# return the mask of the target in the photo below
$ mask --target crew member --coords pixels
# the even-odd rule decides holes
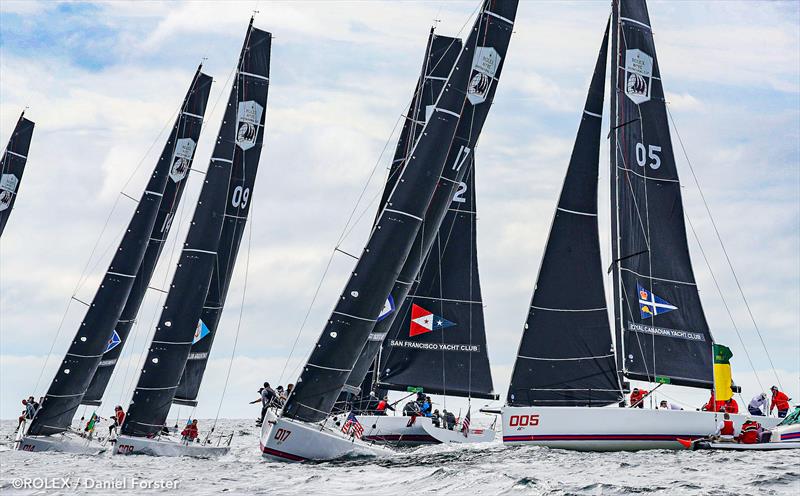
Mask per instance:
[[[456,419],[454,414],[451,412],[443,409],[445,423],[446,425],[448,430],[454,430],[454,427],[456,423]]]
[[[749,417],[743,424],[741,430],[739,438],[739,442],[743,444],[755,444],[759,442],[759,439],[762,428],[760,424]]]
[[[114,410],[115,410],[114,416],[112,418],[112,423],[109,427],[109,438],[112,434],[112,432],[118,433],[118,428],[121,428],[125,418],[125,414],[121,406],[117,405]]]
[[[394,407],[389,403],[388,396],[384,396],[382,400],[378,404],[376,410],[376,415],[386,415],[387,410],[395,411]]]
[[[438,409],[435,409],[431,417],[432,423],[437,428],[441,427],[441,422],[442,418],[440,413]]]
[[[726,412],[722,420],[718,422],[717,429],[715,435],[716,440],[723,442],[734,442],[735,427],[733,422],[730,417],[730,414]]]
[[[420,409],[422,414],[423,415],[427,417],[431,417],[432,403],[431,399],[429,396],[425,396],[425,397],[422,404]]]
[[[783,418],[786,416],[790,406],[789,402],[791,399],[784,392],[779,391],[777,387],[773,385],[771,388],[772,395],[772,399],[770,409],[770,414],[773,409],[777,408],[778,413],[778,417]]]
[[[666,400],[661,400],[659,407],[660,409],[675,410],[683,410],[683,408],[678,405],[671,403],[670,403]]]
[[[257,426],[261,426],[268,409],[275,402],[277,402],[277,393],[270,386],[269,382],[264,382],[264,386],[259,389],[260,397],[257,399],[250,402],[250,404],[254,404],[260,401],[262,404],[262,408],[260,417],[256,423]]]
[[[748,410],[750,415],[759,416],[764,416],[767,405],[767,395],[762,392],[757,395],[752,399],[748,405]]]
[[[630,403],[631,407],[644,408],[644,404],[643,399],[648,393],[648,391],[642,389],[634,388],[630,396]]]
[[[199,434],[199,431],[197,423],[197,419],[193,419],[190,424],[189,422],[181,433],[182,439],[184,441],[190,442],[194,442],[197,438]]]
[[[725,412],[729,413],[730,414],[738,414],[738,404],[733,397],[732,397],[727,400],[724,403]]]

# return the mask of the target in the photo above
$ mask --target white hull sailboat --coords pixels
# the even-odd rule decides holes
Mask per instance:
[[[351,457],[386,457],[395,454],[392,450],[345,435],[338,429],[329,427],[323,424],[313,424],[289,419],[282,416],[274,422],[266,422],[262,428],[260,443],[260,448],[264,457],[277,461],[302,462],[312,460],[330,460]]]
[[[364,440],[393,445],[416,446],[430,444],[450,444],[483,443],[494,441],[495,433],[494,429],[470,428],[465,436],[458,426],[451,431],[445,427],[436,427],[430,418],[421,416],[416,417],[412,423],[412,417],[406,416],[370,416],[362,415],[358,417],[364,428]]]
[[[92,455],[97,455],[106,451],[108,447],[107,441],[103,441],[84,437],[72,432],[63,432],[55,435],[43,436],[24,435],[15,441],[15,449],[30,452],[39,452],[52,451],[77,454]]]
[[[230,446],[216,446],[195,442],[190,442],[165,438],[148,438],[120,435],[117,440],[114,455],[139,455],[162,456],[187,456],[199,458],[209,458],[221,456],[227,454],[230,450]]]
[[[502,409],[503,442],[509,444],[524,444],[585,451],[602,451],[664,449],[684,449],[679,439],[694,439],[705,438],[714,434],[723,414],[716,412],[612,407],[595,408],[583,407],[506,407]],[[782,419],[770,417],[756,417],[765,428],[775,427]],[[738,432],[748,415],[735,414],[730,416]]]

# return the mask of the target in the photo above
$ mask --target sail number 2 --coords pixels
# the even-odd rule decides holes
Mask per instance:
[[[636,143],[636,148],[635,148],[637,164],[642,167],[646,165],[648,157],[651,161],[649,165],[653,170],[657,170],[661,165],[661,160],[658,154],[661,152],[661,146],[649,145],[646,149],[644,143]]]
[[[509,419],[509,426],[514,427],[539,426],[539,414],[534,414],[532,415],[512,415]]]

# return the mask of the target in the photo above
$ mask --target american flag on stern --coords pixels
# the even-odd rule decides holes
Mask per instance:
[[[464,436],[464,437],[468,437],[469,430],[471,422],[470,410],[468,407],[468,411],[462,423],[462,426],[461,431]]]
[[[359,439],[361,439],[363,435],[364,429],[362,425],[358,420],[354,414],[350,412],[341,430],[344,434],[353,436]]]

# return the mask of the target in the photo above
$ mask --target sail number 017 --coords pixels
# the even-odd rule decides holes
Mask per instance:
[[[656,145],[649,145],[646,149],[644,143],[636,143],[635,152],[638,165],[644,167],[647,163],[648,158],[652,161],[648,164],[654,171],[661,167],[661,160],[658,154],[661,152],[661,147]]]
[[[274,439],[280,443],[281,442],[285,441],[290,436],[291,432],[291,431],[282,428],[278,428],[276,432]]]

